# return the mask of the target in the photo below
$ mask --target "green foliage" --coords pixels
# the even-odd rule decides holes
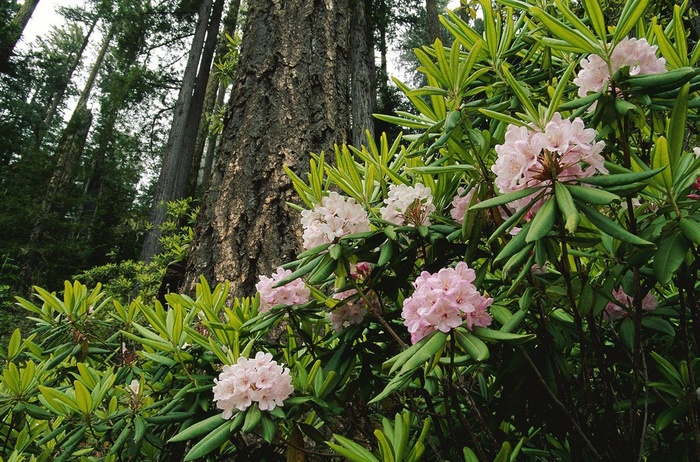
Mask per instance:
[[[497,7],[483,0],[483,30],[477,30],[452,13],[441,19],[454,40],[423,47],[417,54],[426,84],[416,90],[396,81],[416,109],[381,118],[411,130],[409,134],[360,147],[338,146],[330,163],[325,154],[313,155],[305,178],[288,170],[303,209],[316,209],[332,191],[352,199],[368,216],[370,230],[338,237],[300,253],[293,262],[277,262],[290,271],[276,281],[277,288],[302,279],[310,294],[303,304],[268,303],[269,287],[252,299],[230,298],[226,282],[212,288],[201,278],[195,296],[167,294],[166,305],[143,298],[108,300],[101,288],[67,282],[61,296],[37,287],[35,299],[18,299],[37,327],[28,337],[17,331],[8,340],[0,383],[0,457],[95,460],[303,460],[342,457],[355,461],[444,460],[485,461],[544,460],[697,460],[700,455],[698,286],[700,277],[700,157],[696,156],[700,78],[694,67],[700,51],[686,42],[687,5],[679,5],[668,18],[651,15],[644,0],[631,0],[613,14],[601,3],[537,5],[517,0],[505,0]],[[524,189],[503,193],[495,183],[494,168],[505,143],[520,133],[543,130],[560,116],[595,130],[605,162],[595,175],[566,177],[551,148],[537,150],[542,171]],[[463,315],[456,323],[412,338],[405,326],[407,300],[419,294],[417,281],[466,263],[478,295],[491,298],[488,324]],[[267,352],[290,369],[294,393],[269,412],[259,403],[234,408],[213,400],[214,379],[223,381],[219,373],[258,352]],[[580,60],[593,52],[610,61],[613,47],[630,33],[658,44],[670,72],[635,75],[625,66],[610,76],[610,88],[580,98],[573,78],[580,75]],[[435,209],[424,222],[419,199],[401,211],[406,223],[392,223],[382,211],[393,185],[428,187]],[[164,229],[167,262],[183,256],[192,232],[175,220]],[[416,311],[436,307],[452,283],[444,281]],[[453,199],[465,200],[470,193],[461,222],[452,217]],[[348,308],[365,316],[328,322]],[[172,204],[175,217],[188,216],[188,203]]]
[[[160,240],[163,250],[148,263],[140,261],[126,260],[119,263],[110,263],[92,268],[75,276],[76,279],[90,286],[101,284],[104,292],[122,303],[128,303],[137,295],[146,300],[150,300],[157,295],[165,273],[169,265],[182,261],[186,256],[193,237],[193,229],[198,211],[198,207],[194,205],[193,199],[187,198],[167,203],[167,218],[161,227],[161,235]]]

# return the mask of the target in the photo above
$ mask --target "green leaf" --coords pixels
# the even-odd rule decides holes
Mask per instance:
[[[598,0],[583,0],[583,6],[599,39],[604,42],[607,42],[607,31],[605,23],[605,18],[602,9]]]
[[[463,328],[458,328],[453,331],[455,339],[465,352],[471,356],[476,361],[483,361],[489,358],[489,350],[487,345],[480,339]]]
[[[229,422],[227,420],[223,419],[221,414],[216,414],[202,421],[198,422],[191,426],[186,428],[168,440],[168,442],[181,442],[196,438],[206,433],[210,433],[217,428]]]
[[[241,430],[245,433],[249,433],[255,431],[262,418],[262,414],[259,408],[256,404],[254,404],[246,410],[246,414],[244,424]]]
[[[555,208],[555,198],[550,197],[537,212],[532,220],[526,236],[525,242],[528,243],[536,241],[546,236],[551,230],[554,224],[556,215]]]
[[[21,332],[19,328],[16,328],[13,332],[8,345],[7,356],[6,360],[11,361],[21,352]]]
[[[669,284],[673,276],[681,266],[689,250],[689,244],[682,233],[675,233],[662,240],[654,255],[654,259],[652,265],[653,272],[659,283],[663,286]]]
[[[675,335],[675,331],[672,325],[666,320],[662,318],[655,316],[644,316],[641,321],[642,326],[649,329],[662,333],[669,336],[674,337]]]
[[[273,443],[272,442],[275,436],[276,430],[276,426],[273,420],[267,415],[263,414],[260,424],[261,434],[264,440],[269,443]]]
[[[574,69],[577,64],[578,63],[574,61],[568,66],[564,72],[560,77],[549,105],[547,109],[546,118],[548,120],[550,120],[559,106],[566,89],[569,84],[569,80]]]
[[[472,334],[483,340],[501,342],[511,344],[522,344],[536,338],[536,334],[520,334],[507,332],[500,330],[494,330],[475,326],[472,330]]]
[[[443,344],[446,340],[446,334],[439,331],[435,331],[421,339],[413,345],[402,352],[386,361],[382,364],[382,368],[385,368],[391,365],[389,373],[393,373],[400,368],[421,349],[436,336],[442,336],[441,340]]]
[[[660,170],[660,173],[655,176],[656,180],[665,187],[667,192],[671,195],[673,182],[670,167],[669,149],[667,141],[665,137],[659,136],[656,141],[654,150],[652,152],[652,168]]]
[[[690,87],[690,83],[686,83],[680,89],[670,116],[667,123],[668,146],[669,174],[673,178],[676,174],[676,170],[678,167],[685,137],[688,106],[688,98]]]
[[[686,218],[681,218],[679,221],[679,227],[684,236],[689,240],[697,245],[700,245],[700,224],[699,224],[693,220]]]
[[[596,210],[582,203],[579,203],[579,210],[583,212],[588,219],[604,233],[619,240],[644,248],[655,248],[654,244],[639,237],[631,233]]]
[[[665,409],[664,411],[660,412],[656,419],[654,427],[655,431],[660,432],[666,428],[669,425],[681,417],[688,413],[688,407],[682,406]]]
[[[565,222],[565,228],[570,234],[574,234],[580,222],[580,215],[574,204],[570,191],[565,186],[558,182],[556,182],[554,186],[556,200]]]
[[[580,52],[584,52],[601,55],[602,51],[599,45],[591,40],[579,31],[565,24],[538,7],[531,7],[530,11],[535,16],[555,35],[560,39],[568,43],[572,47]]]
[[[337,453],[353,462],[379,462],[379,460],[369,451],[359,444],[340,435],[334,434],[334,438],[339,444],[328,442],[326,444]]]
[[[578,199],[590,204],[601,205],[609,205],[614,201],[619,201],[621,197],[617,195],[602,189],[580,186],[571,184],[567,184],[566,189],[574,196]]]
[[[507,66],[505,64],[501,66],[501,71],[512,91],[513,91],[523,107],[533,120],[537,120],[539,114],[525,88],[510,72]]]
[[[76,380],[74,384],[76,396],[76,403],[79,409],[83,414],[88,415],[91,413],[93,404],[91,396],[89,391],[85,385],[81,382]]]
[[[649,0],[628,0],[625,4],[613,36],[613,43],[619,43],[635,25],[642,16],[648,4]]]
[[[227,442],[233,433],[232,426],[229,421],[223,421],[230,425],[222,425],[215,429],[205,436],[202,440],[195,444],[187,454],[184,460],[187,462],[197,459],[204,456],[217,449]]]
[[[635,172],[612,174],[593,176],[579,179],[579,182],[603,187],[616,186],[621,186],[626,185],[647,179],[652,177],[661,171],[663,169],[656,169],[640,172]]]
[[[533,187],[501,195],[478,203],[469,208],[472,210],[477,210],[486,209],[509,203],[521,198],[526,197],[542,189],[542,187]]]

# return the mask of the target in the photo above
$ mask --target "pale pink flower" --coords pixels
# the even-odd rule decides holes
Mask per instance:
[[[625,293],[621,286],[618,289],[614,290],[612,294],[617,302],[608,302],[605,308],[605,317],[610,320],[618,319],[629,316],[630,311],[634,305],[634,298]],[[644,311],[649,311],[653,310],[658,306],[658,302],[654,295],[649,291],[642,300],[641,306]]]
[[[321,204],[317,204],[313,210],[302,210],[301,215],[301,222],[304,229],[303,236],[303,245],[306,250],[323,244],[335,242],[342,237],[351,234],[370,231],[370,223],[367,213],[361,205],[356,203],[355,198],[347,198],[335,192],[331,192],[321,200]]]
[[[558,182],[566,182],[591,176],[597,172],[607,173],[601,153],[604,146],[604,141],[595,142],[596,133],[595,129],[586,129],[583,121],[579,118],[572,120],[562,118],[561,113],[555,113],[543,130],[509,125],[506,131],[504,144],[494,147],[498,156],[491,170],[496,174],[495,184],[498,190],[504,194],[536,186],[550,185],[555,177]],[[517,210],[530,204],[534,196],[528,196],[507,204],[511,209]],[[531,218],[546,200],[543,196],[532,207],[525,218]]]
[[[491,316],[485,311],[492,304],[492,299],[479,293],[473,283],[476,277],[474,270],[470,269],[465,262],[460,262],[453,268],[444,268],[435,273],[430,273],[423,271],[413,284],[415,288],[414,294],[403,301],[402,317],[411,335],[411,342],[415,343],[428,334],[436,330],[447,333],[454,328],[464,324],[470,331],[474,326],[487,327],[491,322]]]
[[[297,305],[305,303],[309,301],[311,297],[310,290],[303,281],[302,279],[298,278],[284,285],[278,287],[274,287],[277,283],[293,273],[291,270],[279,267],[270,277],[259,275],[259,281],[255,286],[260,295],[260,311],[265,312],[269,311],[271,307],[282,304],[285,305]]]
[[[344,303],[336,305],[328,314],[329,319],[334,330],[337,332],[348,326],[361,323],[368,311],[367,303],[358,293],[356,289],[352,289],[333,294],[333,298],[346,301]]]
[[[253,359],[240,357],[236,364],[224,366],[213,388],[214,398],[218,409],[223,409],[222,418],[229,419],[233,416],[234,409],[241,411],[245,410],[256,401],[260,410],[271,410],[278,406],[283,406],[283,402],[294,391],[289,369],[277,364],[269,353],[258,352]]]
[[[450,216],[457,222],[463,222],[466,211],[469,205],[476,190],[476,188],[471,189],[465,193],[465,188],[459,187],[456,194],[451,203],[452,208],[450,212]]]
[[[394,184],[390,185],[387,199],[384,200],[385,206],[380,209],[381,218],[397,225],[411,225],[415,226],[426,225],[430,225],[429,215],[435,211],[431,190],[421,183],[417,183],[413,186],[409,186],[404,184],[396,185]]]
[[[591,55],[581,61],[581,70],[578,75],[572,82],[579,87],[578,95],[582,97],[591,92],[599,92],[605,90],[610,80],[610,76],[623,67],[628,67],[630,75],[656,74],[666,72],[666,60],[662,57],[656,58],[657,45],[649,45],[646,39],[626,38],[616,45],[610,57],[610,68],[606,61],[597,55]]]

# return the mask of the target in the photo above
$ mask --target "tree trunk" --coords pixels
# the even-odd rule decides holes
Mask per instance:
[[[48,191],[42,208],[45,214],[49,214],[53,211],[62,214],[61,206],[55,201],[67,192],[75,180],[75,171],[80,162],[83,150],[92,120],[92,113],[87,107],[87,103],[92,91],[97,76],[107,54],[114,32],[113,24],[106,33],[99,51],[87,80],[81,92],[76,107],[60,140],[55,155],[55,168],[48,187]]]
[[[209,136],[209,121],[206,116],[212,113],[214,109],[222,104],[225,88],[222,90],[219,77],[216,72],[210,72],[206,88],[206,92],[202,111],[204,116],[200,121],[196,144],[194,150],[193,163],[194,167],[191,172],[190,185],[189,189],[193,194],[199,184],[198,178],[205,146],[207,146],[207,156],[209,155],[209,151],[214,149],[216,144],[217,136]],[[230,4],[223,22],[223,27],[218,39],[213,63],[219,63],[227,53],[229,43],[225,35],[233,35],[237,26],[238,13],[240,8],[240,0],[233,0]],[[205,183],[208,177],[203,174],[201,180],[201,184]]]
[[[35,9],[39,2],[39,0],[26,0],[12,21],[10,28],[10,33],[9,40],[1,45],[0,50],[0,72],[8,72],[10,67],[9,64],[9,60],[12,55],[17,43],[21,37],[24,30]]]
[[[180,199],[187,195],[197,133],[201,117],[206,87],[217,37],[223,6],[223,0],[204,0],[201,4],[197,26],[190,51],[167,143],[151,212],[151,220],[152,228],[146,236],[141,253],[141,260],[148,261],[160,251],[160,227],[166,218],[166,209],[164,202]]]
[[[303,177],[308,170],[308,152],[333,149],[334,143],[346,142],[349,126],[348,99],[348,59],[349,31],[348,0],[325,1],[311,0],[251,0],[249,4],[249,14],[243,40],[238,71],[234,83],[219,155],[199,217],[195,238],[191,248],[185,285],[190,290],[202,274],[211,281],[231,280],[232,295],[252,295],[259,274],[268,274],[278,265],[294,257],[300,247],[301,235],[299,214],[285,204],[296,199],[291,183],[282,168],[284,164]]]
[[[76,54],[65,74],[58,88],[51,97],[49,106],[46,111],[43,122],[34,135],[33,149],[37,150],[40,149],[44,137],[57,112],[59,104],[63,101],[66,91],[74,73],[81,61],[83,54],[89,43],[89,40],[99,19],[95,19],[92,23],[82,42],[81,47]]]
[[[426,3],[427,23],[428,21],[427,27],[430,40],[430,43],[433,43],[436,39],[440,38],[440,26],[438,8],[437,0],[426,0],[425,5]]]
[[[372,38],[373,34],[368,18],[371,11],[371,0],[350,0],[351,5],[350,42],[351,97],[352,123],[352,143],[357,147],[367,144],[367,130],[374,139],[374,123],[373,114],[376,109],[376,97],[374,51]]]

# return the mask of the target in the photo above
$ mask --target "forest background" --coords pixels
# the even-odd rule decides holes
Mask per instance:
[[[224,116],[232,87],[248,7],[245,1],[217,2],[179,1],[149,2],[75,2],[72,7],[55,6],[62,20],[40,31],[34,42],[17,44],[34,7],[45,2],[3,0],[0,30],[3,54],[0,78],[2,139],[0,225],[5,231],[0,244],[0,298],[5,336],[21,318],[15,319],[14,295],[28,294],[32,286],[61,287],[63,279],[77,278],[87,283],[101,282],[128,300],[138,293],[148,296],[157,293],[167,266],[184,260],[198,207],[211,174],[224,129]],[[352,1],[353,41],[351,63],[344,95],[346,107],[338,117],[348,119],[336,141],[362,141],[366,129],[376,134],[397,129],[372,118],[373,112],[390,114],[407,105],[390,78],[389,63],[405,69],[406,79],[420,79],[412,48],[440,34],[436,15],[446,7],[446,2]],[[333,146],[315,141],[300,147],[297,163],[309,153]],[[336,40],[350,42],[349,32],[338,30]],[[163,252],[159,238],[164,231],[167,245]],[[299,128],[290,124],[280,128],[291,133]],[[355,123],[349,124],[351,106]]]

